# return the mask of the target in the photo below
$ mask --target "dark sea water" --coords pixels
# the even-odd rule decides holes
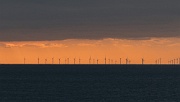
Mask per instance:
[[[180,66],[171,65],[0,65],[0,102],[55,102],[180,102]]]

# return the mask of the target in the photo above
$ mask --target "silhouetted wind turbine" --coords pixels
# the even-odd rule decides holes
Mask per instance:
[[[59,63],[60,65],[61,58],[59,58]]]
[[[79,57],[79,65],[81,60]]]
[[[172,64],[174,64],[174,60],[172,60]]]
[[[47,64],[47,59],[45,59],[45,64]]]
[[[142,64],[144,64],[144,58],[142,58]]]
[[[113,62],[113,59],[111,59],[111,64],[115,64]]]
[[[54,56],[52,59],[52,64],[54,64]]]
[[[67,62],[69,65],[69,58],[67,58]]]
[[[97,63],[98,65],[98,61],[99,61],[97,58]]]
[[[178,63],[178,57],[177,59],[177,65]]]
[[[128,64],[128,58],[126,58],[126,64]]]
[[[157,64],[157,60],[155,60],[155,64]]]
[[[24,65],[26,60],[24,57]]]
[[[91,64],[91,55],[89,59],[89,64]]]
[[[120,59],[120,65],[121,63],[121,57]]]
[[[131,60],[127,61],[130,63],[128,64],[131,64]]]
[[[74,65],[76,60],[74,57]]]
[[[38,58],[38,65],[39,63],[39,56]]]
[[[170,60],[170,64],[172,64],[172,60]]]
[[[106,56],[105,58],[105,65],[106,63]]]

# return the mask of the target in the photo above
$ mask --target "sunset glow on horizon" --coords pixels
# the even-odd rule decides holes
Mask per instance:
[[[54,58],[54,64],[58,64],[61,57],[61,64],[67,63],[65,61],[68,57],[70,60],[69,64],[74,64],[74,58],[77,64],[81,58],[80,64],[88,64],[90,56],[92,59],[91,63],[95,63],[104,64],[105,56],[107,59],[107,63],[116,64],[120,63],[120,58],[122,58],[122,64],[126,63],[127,58],[131,64],[141,64],[143,58],[145,64],[154,64],[156,60],[162,59],[162,64],[167,64],[169,60],[180,58],[180,14],[179,12],[180,8],[178,0],[168,1],[170,0],[141,0],[137,1],[133,0],[100,0],[84,1],[80,0],[76,1],[58,0],[48,1],[50,0],[12,1],[4,0],[0,2],[0,43],[0,64],[23,64],[25,59],[25,64],[37,64],[38,57],[41,64],[45,64],[45,58],[48,64],[52,63],[52,58]]]
[[[123,64],[127,63],[124,61],[128,58],[131,62],[129,63],[134,64],[142,64],[141,60],[143,57],[145,61],[144,64],[155,64],[155,60],[159,59],[160,57],[162,60],[162,64],[168,64],[168,60],[169,60],[180,57],[180,38],[155,38],[140,40],[117,39],[113,39],[109,38],[109,39],[96,40],[74,39],[54,41],[32,41],[10,42],[0,42],[0,48],[1,56],[0,63],[3,64],[23,64],[24,62],[24,57],[25,59],[25,63],[28,64],[37,64],[38,62],[38,57],[39,59],[39,63],[42,64],[52,64],[52,57],[54,60],[54,64],[59,64],[59,58],[61,64],[67,64],[66,60],[69,58],[69,64],[74,64],[74,58],[76,64],[79,64],[79,58],[80,60],[80,64],[90,64],[88,63],[94,64],[92,63],[97,64],[97,58],[98,60],[98,64],[104,64],[105,62],[105,57],[106,59],[106,63],[109,64],[119,64],[120,62],[120,57],[122,60],[121,64]],[[91,62],[89,62],[90,57],[91,58]],[[46,63],[45,59],[47,59]]]

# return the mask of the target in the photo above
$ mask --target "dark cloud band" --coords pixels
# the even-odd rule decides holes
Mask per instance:
[[[131,0],[97,0],[91,1],[75,0],[55,0],[51,1],[47,0],[35,0],[27,1],[21,0],[17,1],[5,0],[0,2],[0,41],[26,41],[33,40],[31,41],[40,40],[51,40],[74,39],[91,39],[114,38],[132,38],[163,37],[180,37],[180,31],[179,29],[180,25],[180,12],[179,14],[180,6],[178,5],[180,2],[179,0],[137,0],[139,1]]]

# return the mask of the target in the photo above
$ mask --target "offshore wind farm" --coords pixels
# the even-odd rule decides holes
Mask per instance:
[[[180,26],[180,0],[1,0],[0,3],[0,102],[180,102]]]
[[[44,63],[40,63],[40,59],[39,57],[37,63],[29,63],[25,60],[27,60],[25,57],[23,61],[25,61],[21,64],[87,64],[87,65],[90,64],[114,64],[120,65],[123,64],[121,65],[126,64],[131,64],[138,65],[143,64],[141,65],[145,64],[149,65],[158,64],[170,65],[175,64],[177,65],[180,64],[180,58],[175,58],[171,60],[167,60],[162,62],[162,58],[155,59],[154,63],[146,63],[144,58],[140,59],[139,58],[139,63],[134,63],[130,61],[131,60],[127,58],[125,59],[119,58],[119,62],[118,59],[117,60],[116,58],[114,63],[112,58],[111,61],[111,63],[110,63],[110,59],[109,59],[109,63],[107,63],[107,59],[109,58],[106,57],[103,59],[98,59],[97,57],[96,62],[97,63],[91,63],[91,60],[94,58],[90,57],[88,60],[88,58],[86,59],[76,59],[76,58],[77,57],[72,58],[72,59],[68,57],[69,58],[63,58],[65,59],[64,62],[61,62],[61,59],[64,59],[59,57],[57,58],[54,57],[50,60],[52,60],[52,63],[48,62],[50,63],[47,63],[47,60],[49,59],[46,58]],[[84,60],[84,63],[80,63],[83,60]],[[78,60],[79,63],[76,63],[76,61],[77,60]],[[98,62],[101,60],[101,63]],[[123,62],[124,59],[124,64]]]

